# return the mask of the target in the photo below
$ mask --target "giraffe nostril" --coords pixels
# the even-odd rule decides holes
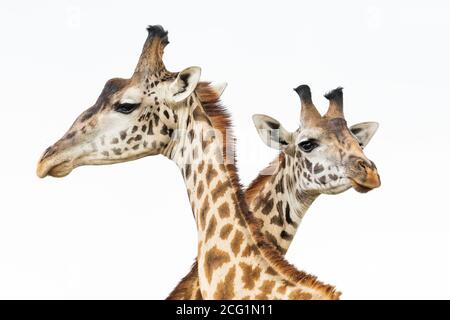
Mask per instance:
[[[56,151],[56,147],[51,146],[53,147],[48,147],[45,151],[41,158],[42,159],[48,158],[49,157],[55,153]]]
[[[359,168],[365,171],[366,171],[371,168],[371,164],[370,164],[363,160],[359,160],[358,163]]]

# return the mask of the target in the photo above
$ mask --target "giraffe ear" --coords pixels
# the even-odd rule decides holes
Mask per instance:
[[[366,147],[376,132],[379,126],[380,125],[376,122],[363,122],[365,123],[360,123],[352,126],[351,125],[350,130],[356,138],[360,144],[362,148]]]
[[[265,115],[257,114],[253,116],[253,121],[257,131],[259,135],[265,144],[272,148],[279,150],[285,150],[292,141],[292,134],[285,129],[278,120]]]
[[[201,67],[190,67],[185,69],[179,73],[174,81],[170,84],[169,89],[169,99],[176,103],[183,101],[191,95],[195,89],[200,79],[201,71]]]

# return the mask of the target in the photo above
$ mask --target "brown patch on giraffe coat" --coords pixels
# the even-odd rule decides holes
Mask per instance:
[[[290,209],[289,203],[286,204],[285,215],[286,221],[287,223],[293,225],[296,229],[298,226],[298,224],[292,220],[290,213],[291,212]]]
[[[195,131],[192,129],[190,129],[187,134],[188,136],[188,138],[191,144],[192,144],[193,141],[195,136]]]
[[[274,205],[274,201],[273,199],[269,199],[265,204],[261,212],[265,215],[268,215],[272,210]]]
[[[220,234],[220,238],[224,240],[226,240],[233,229],[233,225],[231,224],[225,224],[221,229]]]
[[[206,196],[200,209],[199,219],[200,223],[200,229],[203,230],[204,230],[206,223],[206,216],[210,209],[210,206],[208,198]]]
[[[283,220],[282,216],[278,215],[273,215],[270,221],[271,224],[274,224],[280,227],[282,227],[284,223],[283,224]]]
[[[185,169],[185,178],[186,180],[189,179],[189,178],[191,174],[191,166],[190,164],[186,164]]]
[[[276,185],[275,184],[275,189],[276,193],[284,193],[284,178],[282,175],[281,177]]]
[[[310,300],[312,299],[312,295],[310,293],[306,293],[299,289],[291,292],[288,297],[289,297],[290,300]]]
[[[317,174],[323,171],[324,171],[324,167],[320,164],[318,162],[314,167],[313,172],[314,170],[314,174]]]
[[[223,280],[218,283],[216,291],[214,294],[214,299],[217,300],[230,300],[234,298],[234,284],[236,273],[236,268],[234,265],[228,272]]]
[[[335,174],[330,174],[328,175],[330,179],[334,181],[338,180],[338,176]]]
[[[272,193],[268,192],[264,195],[262,195],[262,194],[256,197],[255,202],[255,206],[254,204],[253,211],[255,212],[260,210],[262,206],[268,202],[270,198],[271,194]]]
[[[169,133],[168,127],[164,124],[163,125],[161,129],[160,128],[160,133],[163,135],[168,135]]]
[[[155,128],[159,126],[159,124],[160,118],[158,114],[154,113],[153,114],[154,118]],[[194,138],[192,135],[192,139]]]
[[[147,135],[154,135],[153,126],[153,121],[151,120],[150,119],[148,129],[147,131]]]
[[[224,264],[229,262],[230,261],[230,257],[228,253],[220,249],[216,246],[215,246],[209,250],[205,253],[205,259],[204,263],[205,275],[209,283],[211,283],[213,272]]]
[[[200,181],[197,188],[197,199],[200,199],[202,196],[204,192],[204,185],[202,181]]]
[[[218,174],[218,173],[214,168],[212,164],[208,164],[205,178],[209,186],[211,182]]]
[[[196,145],[192,151],[192,159],[195,160],[198,158],[198,149]]]
[[[269,299],[269,296],[272,292],[275,286],[275,281],[271,280],[265,280],[261,286],[259,287],[260,292],[255,298],[258,300],[265,300]]]
[[[197,183],[197,172],[194,172],[193,177],[193,182],[195,186]]]
[[[229,204],[226,202],[223,203],[223,204],[218,207],[218,212],[220,217],[222,218],[226,218],[230,216],[230,211]]]
[[[286,250],[279,245],[278,242],[277,238],[272,234],[268,231],[266,231],[265,234],[266,239],[276,247],[276,249],[284,255],[286,252]]]
[[[271,220],[271,223],[275,224],[281,227],[284,225],[283,210],[283,203],[280,201],[278,201],[276,206],[278,214],[273,216]]]
[[[319,182],[323,184],[326,184],[326,176],[323,176],[319,178]]]
[[[244,285],[244,289],[253,290],[257,281],[259,280],[261,272],[261,268],[257,266],[253,268],[253,266],[249,264],[242,262],[239,265],[242,271],[242,278],[241,278]]]
[[[265,223],[263,219],[259,218],[255,218],[258,222],[260,224],[261,228],[262,229]]]
[[[229,188],[230,188],[230,184],[228,180],[224,181],[219,181],[216,186],[211,192],[211,195],[214,202],[215,202],[224,195]]]
[[[236,230],[233,240],[232,240],[230,245],[233,253],[236,257],[239,254],[244,237],[242,232],[238,230]]]
[[[269,266],[266,270],[266,273],[273,276],[278,275],[278,274],[273,268]]]
[[[280,237],[285,240],[287,241],[291,241],[293,238],[293,236],[285,231],[286,230],[282,230],[280,234]]]
[[[305,164],[307,169],[311,174],[312,172],[312,164],[309,160],[305,158]]]
[[[208,226],[206,230],[205,238],[205,242],[209,240],[213,235],[216,229],[217,225],[217,221],[215,216],[212,216],[209,221]]]
[[[248,257],[252,255],[253,254],[258,254],[258,250],[256,246],[257,245],[251,245],[249,244],[243,251],[241,256],[244,257]]]
[[[202,173],[205,165],[205,161],[201,160],[203,161],[199,164],[198,169],[199,170],[197,170],[199,174]]]
[[[289,285],[285,284],[280,285],[277,289],[276,292],[284,295],[286,292],[287,286]]]

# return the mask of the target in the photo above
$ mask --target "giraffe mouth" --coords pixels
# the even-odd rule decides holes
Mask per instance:
[[[38,166],[37,171],[37,175],[41,178],[43,178],[47,176],[58,177],[64,177],[68,175],[73,170],[73,166],[71,161],[65,161],[53,166],[46,166],[45,163],[40,163]]]
[[[66,176],[72,171],[73,167],[71,162],[69,161],[65,161],[55,166],[48,171],[48,175],[52,176],[53,177],[64,177]]]
[[[366,193],[378,187],[380,185],[376,186],[371,186],[362,184],[354,179],[350,179],[352,187],[358,192],[361,193]]]

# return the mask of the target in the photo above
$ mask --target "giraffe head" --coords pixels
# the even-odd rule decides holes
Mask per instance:
[[[286,162],[293,170],[292,175],[303,190],[318,193],[336,194],[344,191],[352,187],[359,192],[367,192],[380,186],[380,179],[375,164],[366,157],[363,151],[364,147],[368,144],[378,128],[378,124],[374,122],[367,122],[348,127],[343,114],[343,95],[342,88],[335,89],[325,95],[329,102],[329,109],[322,117],[312,102],[310,88],[304,84],[295,89],[301,100],[301,106],[300,127],[294,132],[288,132],[276,119],[263,115],[255,115],[253,119],[258,132],[264,142],[271,147],[281,150],[285,155]]]
[[[63,177],[79,166],[109,164],[132,160],[151,155],[161,154],[172,140],[173,134],[179,126],[179,110],[187,107],[187,101],[196,88],[200,78],[200,67],[190,67],[178,73],[172,73],[167,71],[162,60],[163,51],[168,42],[167,32],[160,26],[148,26],[148,35],[141,55],[133,75],[130,79],[115,78],[107,81],[100,95],[95,104],[80,115],[62,138],[46,150],[38,162],[37,175],[43,177],[50,175],[56,177]]]

